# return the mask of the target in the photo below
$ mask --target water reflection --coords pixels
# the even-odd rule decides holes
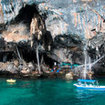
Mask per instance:
[[[92,101],[95,100],[96,96],[99,97],[99,96],[103,96],[104,95],[105,98],[104,92],[105,93],[105,91],[100,91],[100,90],[87,90],[87,89],[76,89],[76,98],[82,101],[84,101],[85,102],[86,100],[88,100],[88,103],[90,101],[90,102]],[[89,100],[88,100],[89,99]]]
[[[9,84],[4,80],[0,81],[1,84],[0,89],[0,105],[24,105],[22,104],[29,105],[50,105],[48,104],[53,105],[104,105],[102,102],[104,102],[105,98],[105,94],[104,93],[105,91],[101,91],[87,90],[78,89],[73,86],[74,81],[55,80],[21,80],[17,80],[16,84]],[[101,101],[101,104],[100,103],[100,99]]]

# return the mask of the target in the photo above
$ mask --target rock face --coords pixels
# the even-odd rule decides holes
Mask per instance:
[[[87,50],[87,55],[92,58],[92,61],[94,61],[103,55],[105,51],[105,46],[104,48],[105,40],[105,0],[52,0],[13,0],[9,1],[5,0],[0,0],[0,33],[1,39],[2,37],[4,41],[7,46],[9,42],[14,43],[20,48],[20,55],[23,55],[23,59],[25,54],[31,54],[35,54],[35,50],[37,45],[39,45],[39,50],[40,56],[44,54],[48,56],[47,57],[51,58],[55,61],[59,62],[68,62],[82,64],[84,63],[84,50]],[[22,51],[23,48],[26,52],[24,54]],[[31,58],[32,61],[35,58]],[[104,65],[102,60],[102,62],[100,63]],[[103,72],[105,71],[104,69]]]
[[[69,74],[68,72],[65,76],[65,79],[68,80],[74,79],[73,78],[73,73],[71,71]]]
[[[4,22],[10,21],[10,20],[15,18],[18,14],[20,9],[26,5],[27,4],[31,5],[31,4],[35,3],[37,6],[38,10],[41,15],[46,14],[47,14],[47,18],[45,22],[47,30],[50,31],[53,37],[53,39],[56,35],[61,34],[67,34],[69,33],[76,34],[82,37],[83,38],[90,38],[96,35],[90,30],[95,29],[97,30],[95,31],[105,32],[105,1],[103,0],[69,0],[65,0],[65,2],[62,0],[49,0],[51,1],[43,0],[26,0],[20,1],[22,0],[14,1],[16,0],[9,2],[8,0],[8,2],[4,0],[2,1],[1,2],[2,6],[1,11],[1,16],[4,16]],[[27,12],[29,12],[28,10]],[[2,15],[3,14],[5,15]]]

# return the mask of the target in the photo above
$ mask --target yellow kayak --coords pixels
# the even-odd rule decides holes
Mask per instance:
[[[13,79],[7,79],[6,81],[11,83],[15,83],[17,81]]]

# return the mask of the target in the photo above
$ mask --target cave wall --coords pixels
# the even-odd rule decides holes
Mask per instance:
[[[47,30],[51,32],[53,39],[56,35],[61,34],[65,34],[70,33],[79,35],[82,38],[91,38],[96,35],[95,34],[93,31],[90,30],[95,29],[99,32],[105,33],[105,1],[103,0],[65,0],[65,2],[62,0],[58,1],[60,0],[8,0],[10,1],[5,0],[1,0],[1,6],[0,4],[1,9],[0,10],[2,11],[0,17],[1,15],[1,23],[5,23],[10,20],[15,18],[18,14],[20,9],[26,5],[27,4],[32,5],[30,4],[35,3],[38,7],[39,13],[43,16],[45,12],[47,14],[46,25]]]
[[[18,43],[21,41],[29,43],[27,42],[33,39],[31,38],[30,37],[30,25],[32,21],[34,14],[36,14],[41,17],[45,25],[45,34],[43,34],[43,37],[41,41],[40,40],[41,46],[41,52],[42,50],[48,53],[48,56],[56,60],[56,61],[63,62],[61,61],[76,63],[82,64],[84,61],[83,53],[84,47],[84,43],[89,41],[88,46],[88,52],[91,57],[95,54],[97,56],[93,57],[93,61],[99,57],[105,52],[103,51],[100,52],[101,46],[104,45],[105,36],[105,1],[103,0],[64,0],[66,1],[60,0],[0,0],[1,4],[0,5],[0,24],[6,25],[5,31],[1,32],[1,36],[5,36],[6,37],[2,37],[8,42],[9,41]],[[12,32],[13,28],[13,26],[16,30]],[[48,49],[50,49],[50,55],[48,50]],[[2,25],[0,27],[2,30]],[[7,35],[8,32],[10,36]],[[51,46],[51,48],[48,47]],[[47,47],[45,46],[48,45]]]

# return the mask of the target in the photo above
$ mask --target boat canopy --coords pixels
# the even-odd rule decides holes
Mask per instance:
[[[76,67],[81,65],[78,64],[72,64],[69,62],[63,62],[59,65],[62,66],[73,66]]]
[[[82,79],[78,79],[79,82],[95,82],[97,80],[92,80]]]

